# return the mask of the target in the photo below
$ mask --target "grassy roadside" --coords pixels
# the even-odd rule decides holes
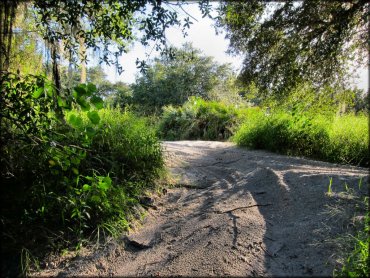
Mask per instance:
[[[369,143],[368,120],[365,115],[328,116],[309,114],[295,114],[282,111],[267,115],[260,111],[256,111],[252,115],[245,120],[234,136],[233,139],[238,145],[255,149],[263,149],[284,154],[292,155],[303,156],[331,162],[348,164],[365,167],[369,165],[369,151],[368,147]]]
[[[2,257],[9,259],[2,264],[2,273],[12,276],[20,272],[25,274],[30,266],[37,267],[45,254],[52,252],[65,252],[65,250],[78,250],[92,242],[103,241],[106,237],[115,236],[128,229],[141,214],[142,199],[150,192],[159,188],[157,180],[163,177],[164,169],[162,150],[154,129],[150,128],[146,120],[129,113],[122,113],[118,110],[102,109],[97,112],[79,112],[74,110],[65,114],[66,124],[56,123],[47,136],[35,143],[27,141],[8,141],[4,153],[10,156],[2,158],[16,163],[9,166],[12,176],[6,178],[2,177],[1,200],[3,209],[1,218],[2,230]],[[12,132],[17,133],[16,128]]]

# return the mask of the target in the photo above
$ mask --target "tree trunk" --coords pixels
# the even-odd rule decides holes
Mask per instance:
[[[12,34],[13,34],[12,30],[14,21],[15,20],[16,10],[18,6],[18,0],[2,0],[0,3],[0,73],[8,70],[9,66],[9,61],[11,46]]]
[[[80,54],[81,68],[80,83],[86,83],[87,76],[86,61],[86,49],[83,36],[79,38],[80,50]]]

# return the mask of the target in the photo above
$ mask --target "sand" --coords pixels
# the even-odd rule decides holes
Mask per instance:
[[[73,275],[104,276],[219,276],[328,276],[333,274],[333,270],[338,263],[341,251],[333,242],[351,230],[358,200],[352,196],[367,196],[369,171],[364,168],[339,165],[295,157],[290,157],[259,150],[249,150],[237,147],[233,143],[201,141],[179,141],[175,142],[163,142],[167,167],[173,178],[176,187],[168,189],[166,194],[152,197],[153,202],[142,225],[119,239],[113,240],[103,248],[67,259],[47,263],[45,269],[35,275],[50,275],[69,276]],[[332,193],[328,194],[329,179],[332,178]],[[353,190],[350,195],[345,189],[345,183]],[[362,177],[364,183],[359,190],[358,185]]]

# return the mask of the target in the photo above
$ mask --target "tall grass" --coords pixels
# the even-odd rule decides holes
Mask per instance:
[[[300,155],[333,162],[365,166],[369,165],[369,153],[368,146],[369,142],[368,119],[363,115],[357,116],[353,115],[339,116],[338,117],[298,113],[289,113],[285,111],[279,111],[269,115],[266,114],[261,111],[254,111],[243,123],[241,127],[236,133],[233,139],[238,145],[259,149],[264,149],[284,154],[296,155]]]
[[[329,142],[331,143],[326,146],[327,150],[326,155],[329,161],[337,162],[356,165],[369,166],[369,136],[368,117],[364,115],[360,115],[356,116],[352,115],[343,115],[345,116],[335,117],[328,128]]]

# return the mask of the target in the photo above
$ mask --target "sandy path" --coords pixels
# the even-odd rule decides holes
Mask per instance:
[[[151,209],[141,228],[118,241],[107,246],[106,250],[78,258],[42,272],[47,275],[66,275],[157,276],[179,275],[194,276],[316,276],[331,275],[335,264],[335,247],[328,239],[335,238],[346,232],[355,208],[355,203],[348,195],[326,194],[330,176],[333,180],[332,190],[336,192],[343,191],[345,183],[358,190],[359,178],[365,178],[361,194],[366,194],[368,169],[343,166],[327,163],[278,155],[263,151],[252,151],[235,147],[232,143],[196,141],[163,142],[166,153],[167,165],[181,187],[169,189],[166,195],[155,200],[155,208]]]

